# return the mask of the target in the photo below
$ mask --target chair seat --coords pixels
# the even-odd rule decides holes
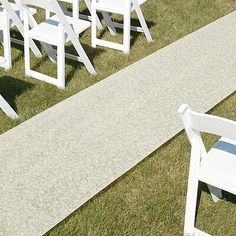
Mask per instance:
[[[202,161],[200,171],[200,175],[199,180],[235,194],[236,194],[236,141],[224,138],[221,138],[213,147],[208,153],[207,157]]]
[[[12,8],[15,12],[17,16],[18,16],[21,21],[23,21],[23,12],[21,11],[20,10],[18,6],[16,5],[18,4],[11,3],[10,4]],[[4,8],[1,4],[0,9],[0,28],[2,31],[3,27],[3,12]],[[37,13],[37,10],[34,8],[29,8],[31,14],[33,15]],[[12,21],[12,19],[10,19],[10,26],[11,28],[15,26],[15,22]]]
[[[57,45],[58,41],[58,26],[59,22],[57,17],[58,16],[54,15],[38,25],[29,31],[30,37],[34,39],[38,40],[42,42],[46,42],[53,45]],[[65,16],[72,27],[76,35],[78,35],[84,31],[91,26],[91,23],[88,21],[75,18],[69,16]],[[68,42],[70,39],[69,40],[66,34],[65,35],[65,42]]]
[[[114,13],[123,14],[124,14],[124,9],[125,1],[127,0],[113,0],[115,1],[107,0],[98,0],[96,4],[96,9],[98,10],[110,12]],[[137,0],[138,4],[141,5],[147,0]],[[132,1],[131,4],[131,11],[135,10],[134,9]]]

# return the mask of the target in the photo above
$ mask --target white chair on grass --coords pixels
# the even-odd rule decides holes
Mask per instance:
[[[8,116],[13,119],[17,119],[18,117],[18,115],[16,113],[6,101],[0,94],[0,109],[2,109],[4,113]]]
[[[152,42],[153,40],[140,7],[147,0],[117,0],[113,1],[109,0],[92,0],[92,46],[95,47],[98,45],[115,49],[123,51],[125,53],[129,53],[130,49],[130,32],[131,30],[144,33],[148,42]],[[100,39],[97,38],[96,27],[96,15],[97,11],[110,13],[114,13],[118,14],[123,15],[124,19],[123,18],[124,23],[122,24],[116,22],[112,22],[107,16],[105,20],[110,31],[113,31],[113,36],[116,32],[116,28],[123,28],[123,44],[116,43]],[[139,20],[141,27],[131,26],[131,21],[130,16],[132,11],[135,11]]]
[[[4,56],[0,58],[1,59],[0,66],[6,69],[10,69],[12,65],[11,56],[11,41],[23,45],[23,42],[17,39],[11,38],[10,35],[10,29],[16,26],[20,33],[23,35],[23,31],[24,29],[22,21],[23,21],[23,14],[22,10],[19,5],[18,5],[14,3],[9,3],[8,0],[0,0],[1,5],[0,8],[0,41],[2,42],[4,49]],[[41,53],[33,41],[30,41],[30,46],[33,52],[37,57],[41,57],[42,55]],[[34,15],[37,11],[33,8],[29,8],[29,13]]]
[[[19,0],[20,5],[24,8],[24,22],[25,56],[25,69],[26,75],[55,85],[61,88],[65,88],[65,57],[74,60],[84,63],[88,71],[92,74],[96,74],[95,70],[93,66],[79,41],[79,34],[88,29],[91,25],[91,23],[87,21],[78,19],[77,17],[65,16],[57,0],[49,0],[45,1],[39,0]],[[57,47],[56,53],[57,57],[57,78],[52,77],[35,71],[30,68],[30,50],[29,43],[31,39],[40,41],[50,45],[53,45]],[[32,20],[33,24],[32,28],[29,28],[29,22],[32,16],[28,15],[28,9],[27,5],[30,5],[42,8],[55,14],[39,24],[34,20]],[[70,41],[78,54],[78,56],[65,53],[65,43]]]
[[[189,175],[188,184],[184,229],[184,235],[209,235],[195,227],[195,222],[197,198],[199,181],[206,183],[215,202],[223,197],[221,191],[224,190],[233,194],[236,194],[236,170],[235,172],[236,164],[236,122],[223,118],[211,115],[203,114],[192,111],[190,109],[187,105],[182,105],[178,111],[181,117],[188,137],[191,144],[191,154]],[[200,132],[205,132],[221,136],[218,142],[207,152],[201,138]]]

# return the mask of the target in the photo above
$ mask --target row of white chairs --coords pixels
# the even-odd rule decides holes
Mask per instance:
[[[79,35],[86,30],[92,25],[92,47],[99,45],[121,50],[125,53],[129,53],[130,49],[130,31],[132,30],[140,32],[144,32],[148,42],[152,42],[152,38],[145,21],[140,6],[147,0],[118,0],[114,1],[100,0],[85,0],[86,5],[92,16],[85,16],[79,13],[79,0],[64,0],[62,1],[72,3],[72,14],[66,9],[62,3],[56,0],[15,0],[15,3],[11,3],[7,0],[0,0],[0,41],[2,42],[4,50],[4,56],[0,58],[0,67],[7,69],[12,68],[11,46],[11,42],[24,44],[25,66],[25,71],[26,75],[46,82],[55,85],[60,88],[65,89],[65,58],[67,58],[83,63],[90,74],[96,74],[95,69],[83,48],[79,40]],[[31,69],[30,56],[30,48],[37,59],[43,55],[34,41],[39,41],[42,47],[46,52],[52,62],[57,64],[57,79]],[[101,13],[109,30],[112,35],[116,35],[116,28],[124,28],[124,41],[122,45],[97,39],[96,28],[102,29],[102,24],[97,14],[98,10]],[[9,116],[13,118],[19,117],[7,103],[0,94],[0,108]],[[45,10],[45,21],[38,24],[34,17],[37,12],[35,6]],[[141,27],[130,26],[130,12],[136,11]],[[113,22],[109,13],[116,13],[124,15],[124,25],[119,23]],[[23,42],[10,36],[10,31],[13,27],[17,28],[24,40]],[[76,50],[77,55],[69,54],[65,52],[65,44],[70,41]]]
[[[8,0],[0,0],[1,4],[0,9],[0,30],[2,33],[0,38],[4,47],[4,60],[0,65],[6,69],[11,69],[11,41],[20,42],[18,40],[10,38],[10,29],[16,26],[24,39],[25,69],[26,75],[55,85],[61,88],[65,88],[65,57],[83,63],[90,74],[96,74],[95,69],[88,57],[81,44],[78,36],[92,25],[92,46],[95,47],[98,45],[110,47],[122,50],[127,53],[130,48],[130,30],[135,30],[140,32],[144,32],[147,38],[148,42],[152,41],[151,35],[148,29],[142,13],[140,7],[144,0],[118,0],[114,1],[100,0],[92,0],[90,7],[92,23],[88,20],[80,19],[79,9],[76,7],[79,0],[64,0],[73,4],[73,14],[71,14],[65,9],[61,3],[56,0],[15,0],[15,3],[9,3]],[[124,14],[124,44],[121,46],[115,43],[107,42],[96,37],[96,30],[97,26],[101,29],[101,23],[96,11],[101,11],[109,30],[114,36],[116,29],[123,25],[116,23],[111,20],[109,12]],[[42,54],[34,41],[39,41],[53,63],[57,63],[57,79],[31,69],[30,62],[30,48],[36,57],[41,57]],[[37,12],[34,7],[38,7],[46,10],[46,20],[38,24],[34,16]],[[142,27],[134,27],[130,28],[130,12],[135,10],[140,21]],[[65,44],[70,41],[76,50],[77,55],[72,55],[65,52]],[[56,46],[56,51],[53,46]]]

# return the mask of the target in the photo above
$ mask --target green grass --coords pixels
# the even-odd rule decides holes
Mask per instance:
[[[47,236],[70,235],[119,235],[182,235],[189,157],[190,147],[185,135],[181,133],[159,149],[134,168],[79,209],[49,232]],[[83,34],[81,39],[89,56],[92,60],[98,73],[98,76],[90,76],[82,65],[69,62],[66,66],[67,84],[66,90],[60,90],[53,86],[24,76],[23,52],[21,47],[13,49],[13,60],[14,64],[13,69],[5,72],[1,68],[0,92],[19,113],[20,119],[16,121],[11,121],[0,111],[0,134],[66,98],[90,86],[132,63],[217,19],[234,10],[236,6],[236,0],[149,0],[143,7],[143,11],[151,27],[151,32],[155,41],[148,45],[143,35],[134,34],[130,57],[120,52],[104,48],[91,49],[90,44],[90,31]],[[197,220],[197,226],[215,235],[235,235],[236,228],[234,223],[235,213],[234,197],[229,196],[230,201],[224,201],[214,204],[207,192],[203,190]],[[213,109],[212,113],[236,119],[236,96],[235,94]],[[33,59],[33,66],[42,71],[55,75],[55,68],[45,56],[42,60]],[[216,139],[211,136],[205,136],[208,146]],[[111,38],[106,31],[101,33],[106,37]],[[120,33],[117,40],[121,39]]]

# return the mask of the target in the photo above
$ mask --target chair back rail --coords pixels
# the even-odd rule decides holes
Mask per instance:
[[[51,12],[54,12],[55,1],[53,0],[18,0],[19,3],[23,5],[30,5],[35,6],[41,8],[42,8]]]
[[[212,115],[199,113],[197,112],[191,111],[189,107],[186,105],[182,105],[185,106],[181,108],[182,112],[180,110],[181,116],[186,115],[188,120],[188,125],[191,129],[196,131],[208,133],[225,137],[231,139],[236,140],[236,122],[228,119]]]
[[[64,30],[68,35],[68,36],[73,43],[76,44],[77,42],[77,37],[74,32],[71,26],[67,20],[57,0],[17,0],[25,9],[27,9],[27,5],[29,5],[42,8],[49,11],[54,13],[58,16],[58,20],[61,25],[64,29]],[[35,20],[33,21],[35,25],[37,24]]]
[[[23,37],[24,33],[24,28],[23,24],[20,19],[19,17],[14,10],[11,5],[9,1],[7,0],[0,0],[0,4],[1,3],[3,4],[1,6],[5,8],[3,9],[6,9],[10,19],[15,23],[15,25]],[[41,57],[42,55],[40,51],[34,42],[31,39],[30,44],[30,46],[33,52],[37,57]],[[30,24],[31,28],[34,24],[33,19],[33,17],[29,11],[28,12],[30,19]],[[21,5],[17,3],[17,1],[16,0],[16,4],[20,11],[23,12],[23,9]]]

